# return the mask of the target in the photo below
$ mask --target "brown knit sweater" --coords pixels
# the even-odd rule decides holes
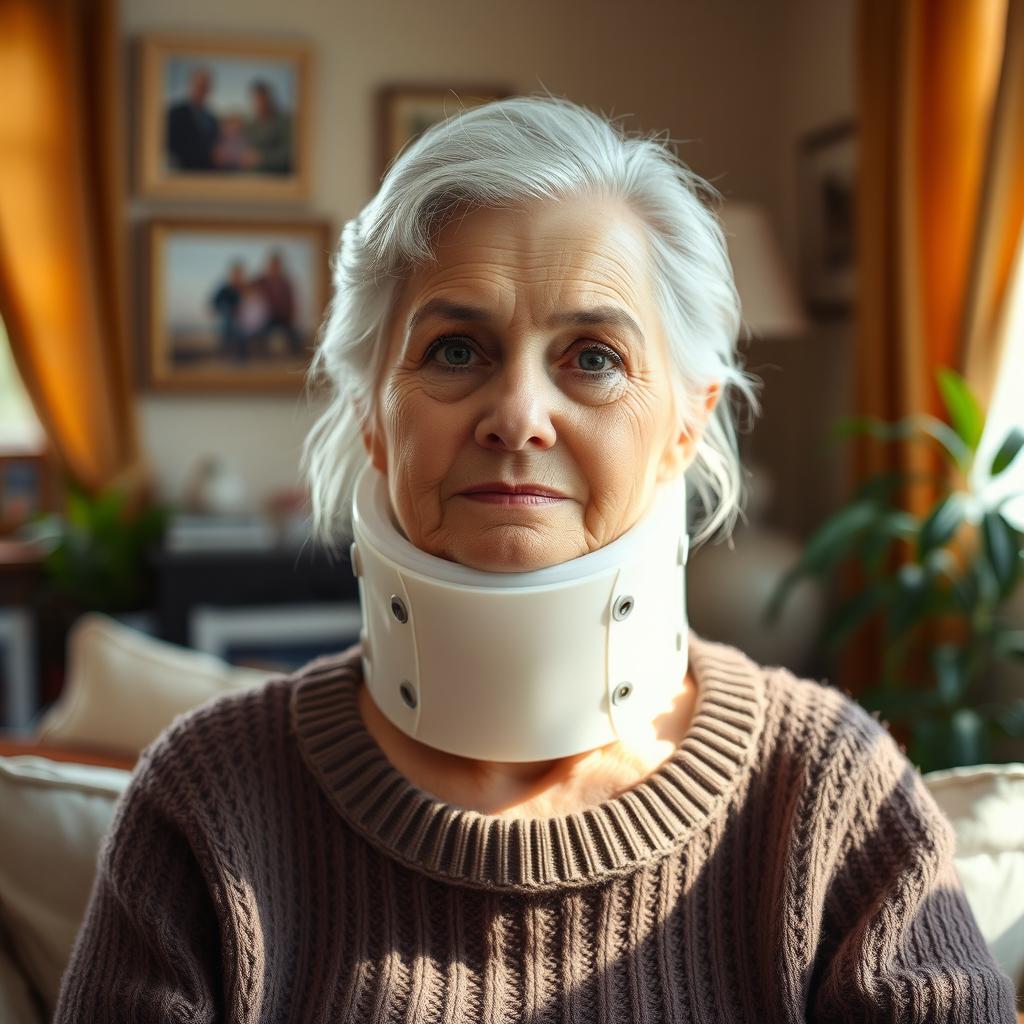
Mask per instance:
[[[56,1022],[310,1022],[649,1022],[900,1021],[1015,1022],[1013,983],[991,959],[953,868],[954,832],[883,725],[836,688],[758,667],[735,649],[692,637],[690,658],[699,693],[689,732],[672,757],[641,783],[594,809],[542,820],[503,819],[442,803],[398,774],[361,722],[356,699],[361,673],[358,645],[246,691],[221,696],[178,718],[144,753],[102,845],[95,885],[60,993]]]

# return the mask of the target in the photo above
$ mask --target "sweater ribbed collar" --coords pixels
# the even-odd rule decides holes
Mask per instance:
[[[348,823],[381,850],[409,867],[443,880],[481,888],[530,891],[588,884],[629,872],[679,846],[714,817],[726,812],[728,797],[749,764],[764,720],[765,672],[735,648],[699,639],[690,629],[689,659],[698,692],[689,730],[671,757],[638,784],[597,806],[561,816],[527,819],[489,815],[443,802],[419,788],[395,768],[364,725],[356,700],[362,679],[361,644],[316,661],[296,674],[291,695],[291,721],[303,759],[334,807]]]

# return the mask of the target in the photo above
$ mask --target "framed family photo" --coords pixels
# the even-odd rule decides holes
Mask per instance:
[[[316,334],[328,300],[328,264],[331,247],[330,228],[326,221],[297,222],[158,219],[146,224],[147,276],[147,342],[141,360],[142,386],[152,390],[299,390],[303,385]]]
[[[807,134],[799,142],[797,161],[801,274],[805,304],[811,313],[824,318],[844,317],[850,314],[855,296],[855,250],[856,125],[853,120],[845,119]]]
[[[310,189],[310,130],[311,126],[310,49],[305,43],[159,35],[143,37],[138,44],[139,80],[136,143],[136,174],[138,190],[143,196],[260,200],[292,200],[307,197]]]
[[[378,158],[374,188],[378,184],[390,163],[403,147],[432,125],[449,117],[463,109],[468,109],[511,95],[511,90],[499,85],[451,86],[395,83],[381,87],[378,92]]]

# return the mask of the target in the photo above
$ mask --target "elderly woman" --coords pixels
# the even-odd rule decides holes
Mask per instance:
[[[144,753],[103,846],[94,890],[62,989],[57,1021],[968,1021],[1013,1022],[1013,985],[991,959],[953,868],[954,833],[885,728],[840,691],[751,661],[686,629],[682,574],[688,547],[734,520],[741,486],[729,397],[752,399],[751,382],[735,362],[740,310],[711,189],[655,138],[630,137],[604,118],[565,101],[541,96],[493,102],[429,129],[394,162],[374,199],[345,227],[334,266],[336,291],[311,372],[328,374],[334,393],[305,447],[318,533],[332,545],[348,541],[365,613],[360,643],[251,690],[220,697],[177,719]],[[687,528],[684,481],[699,501],[699,519]]]

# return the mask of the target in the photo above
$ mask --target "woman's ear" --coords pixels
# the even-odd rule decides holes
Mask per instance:
[[[383,441],[383,434],[378,419],[374,415],[372,425],[363,426],[362,435],[364,446],[374,465],[381,472],[387,474],[387,465],[386,448]],[[356,398],[355,406],[360,419],[362,418],[362,403]]]
[[[720,382],[715,381],[706,388],[703,402],[698,410],[698,423],[691,427],[683,426],[679,433],[670,439],[663,454],[657,478],[658,482],[675,478],[686,470],[693,459],[707,423],[717,404],[721,393]]]

